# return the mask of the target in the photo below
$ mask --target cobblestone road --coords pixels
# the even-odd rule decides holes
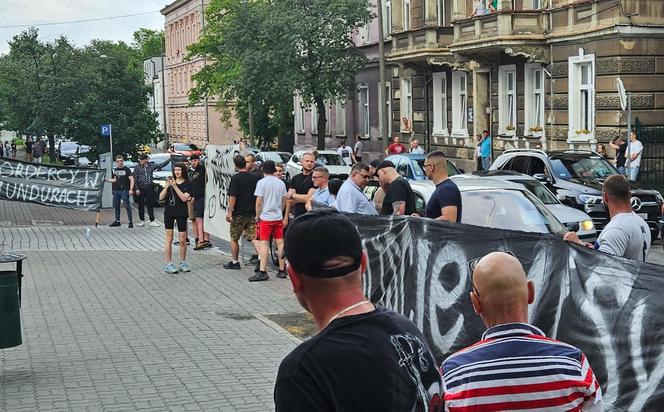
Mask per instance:
[[[298,343],[294,338],[260,314],[302,312],[290,289],[290,282],[272,277],[272,281],[254,284],[245,281],[251,270],[226,271],[219,265],[227,259],[216,251],[195,252],[190,255],[191,273],[168,275],[162,272],[163,230],[158,228],[93,228],[87,238],[85,225],[55,227],[13,227],[0,229],[0,243],[5,250],[23,250],[28,256],[24,269],[22,320],[24,345],[0,351],[0,410],[14,411],[59,410],[237,410],[256,411],[273,410],[272,391],[279,362]]]

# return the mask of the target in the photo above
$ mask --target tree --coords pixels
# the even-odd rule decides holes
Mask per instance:
[[[283,30],[289,31],[291,42],[288,46],[292,56],[287,60],[293,69],[293,82],[305,105],[314,102],[318,111],[317,138],[317,146],[319,150],[325,149],[325,126],[327,121],[325,109],[325,102],[347,97],[355,82],[355,76],[364,66],[367,58],[354,46],[353,35],[357,29],[368,24],[373,16],[369,9],[369,2],[365,0],[275,0],[279,13],[285,16]]]
[[[2,103],[5,107],[8,124],[10,128],[41,136],[48,135],[50,159],[55,157],[55,136],[63,133],[64,129],[63,119],[80,91],[78,76],[81,61],[78,51],[63,35],[52,42],[41,42],[38,38],[38,31],[34,27],[15,36],[9,43],[11,52],[5,57],[0,79],[5,85],[2,90]]]
[[[203,57],[210,63],[193,76],[196,83],[189,96],[192,105],[203,99],[214,98],[224,120],[228,122],[232,114],[236,114],[245,133],[249,134],[250,128],[262,141],[270,141],[276,133],[280,138],[289,130],[283,127],[284,123],[288,123],[292,112],[292,86],[289,70],[284,60],[288,56],[279,52],[286,42],[288,32],[281,30],[280,16],[274,14],[274,7],[269,0],[240,1],[232,0],[212,0],[206,11],[207,26],[204,33],[198,43],[190,46],[188,58]],[[235,107],[235,112],[231,113],[231,107]]]
[[[143,60],[152,57],[160,56],[164,53],[162,47],[164,39],[164,32],[145,28],[141,28],[133,33],[134,42],[132,46],[137,52],[140,59]]]

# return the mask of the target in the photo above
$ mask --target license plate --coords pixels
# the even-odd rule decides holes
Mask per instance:
[[[646,213],[637,213],[638,216],[644,219],[647,219],[648,218],[648,214]]]

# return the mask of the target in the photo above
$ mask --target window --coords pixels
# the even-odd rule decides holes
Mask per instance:
[[[318,133],[318,113],[317,108],[315,104],[314,104],[310,106],[311,120],[311,134],[313,135],[317,135]]]
[[[337,101],[335,106],[336,118],[336,135],[345,136],[346,134],[346,109],[345,105],[343,101]]]
[[[433,113],[434,117],[433,134],[448,135],[447,122],[447,76],[445,72],[440,73],[434,73],[432,77],[433,85]]]
[[[383,30],[384,38],[390,38],[392,30],[392,5],[390,0],[384,0],[383,3]]]
[[[410,0],[403,0],[403,30],[406,31],[410,30]]]
[[[499,80],[498,84],[499,90],[499,134],[514,136],[516,131],[517,121],[516,82],[516,65],[509,65],[507,66],[499,66]]]
[[[525,108],[524,106],[525,118],[524,135],[542,136],[544,132],[544,72],[539,64],[526,64],[524,72],[525,74]]]
[[[437,18],[438,24],[439,26],[443,26],[445,25],[446,15],[445,5],[446,1],[444,0],[437,0]]]
[[[297,93],[294,98],[294,108],[295,114],[294,112],[295,122],[295,131],[298,133],[304,133],[304,127],[305,110],[302,104],[302,99]]]
[[[467,93],[467,72],[455,71],[452,74],[452,91],[453,95],[452,106],[452,135],[468,137],[468,129],[467,122],[468,118],[467,103],[468,98]]]
[[[525,156],[516,156],[508,161],[508,162],[505,166],[500,169],[503,170],[509,170],[524,174],[527,174],[528,170],[528,163],[529,157]]]
[[[358,28],[358,34],[357,38],[359,45],[364,45],[368,43],[369,43],[369,28],[367,23],[366,25],[359,27]]]
[[[400,130],[407,133],[412,131],[412,78],[401,78],[400,99]]]
[[[363,85],[359,87],[358,94],[359,125],[359,131],[362,136],[367,138],[370,137],[369,132],[369,90],[367,85]]]
[[[534,10],[538,10],[543,8],[543,0],[532,0],[532,9]]]
[[[595,119],[595,55],[582,55],[569,57],[569,125],[568,140],[586,141],[590,140],[594,137]]]

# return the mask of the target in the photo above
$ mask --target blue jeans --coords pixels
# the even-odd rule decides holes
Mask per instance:
[[[639,173],[640,167],[630,167],[626,170],[628,171],[628,175],[629,181],[634,182],[636,181]]]
[[[618,172],[622,175],[626,175],[626,168],[623,166],[619,166],[621,167],[617,167]]]
[[[115,221],[120,223],[120,201],[123,201],[126,209],[129,222],[132,222],[132,211],[129,199],[129,190],[113,190],[113,203],[115,211]]]
[[[483,170],[488,171],[491,165],[491,158],[489,157],[481,157],[482,165]]]

